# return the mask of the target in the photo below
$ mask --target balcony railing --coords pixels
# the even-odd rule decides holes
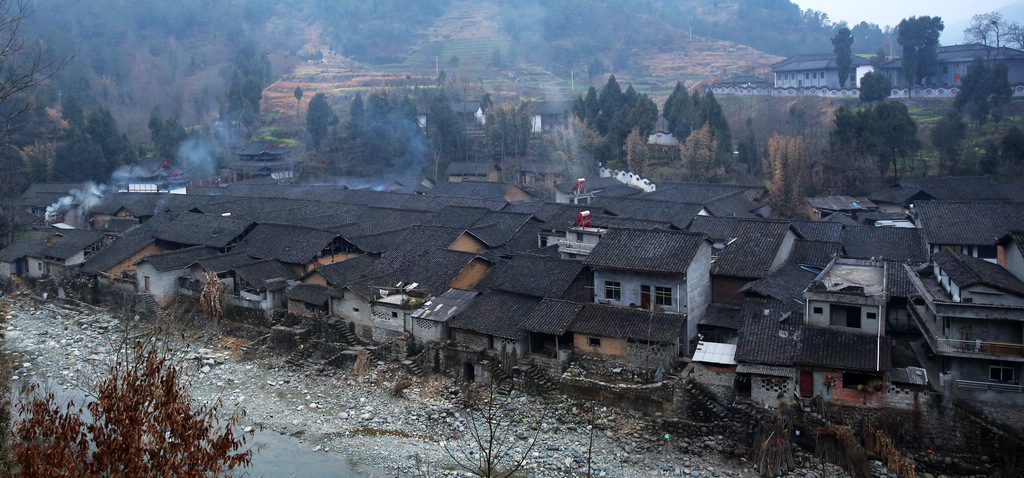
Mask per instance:
[[[1015,357],[1024,357],[1024,344],[997,342],[945,339],[935,338],[935,348],[937,353],[959,353],[977,355]]]
[[[911,300],[907,307],[918,324],[921,331],[931,347],[938,354],[942,354],[972,357],[979,357],[1024,358],[1024,344],[1018,343],[999,342],[989,341],[947,339],[937,336],[935,329],[938,325],[931,319],[924,316],[927,309],[921,306],[916,306]]]
[[[958,388],[969,389],[990,390],[994,391],[1020,393],[1024,392],[1024,386],[1018,384],[989,382],[983,382],[963,380],[957,380],[956,383]]]
[[[559,240],[559,252],[574,254],[589,254],[597,244],[586,243],[567,240]]]

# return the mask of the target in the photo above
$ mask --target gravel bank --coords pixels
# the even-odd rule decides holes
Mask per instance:
[[[464,476],[442,449],[442,441],[459,453],[475,449],[466,433],[465,412],[459,407],[461,388],[446,377],[432,376],[423,379],[405,376],[396,365],[376,364],[364,378],[332,367],[286,367],[283,356],[263,353],[253,360],[239,359],[237,351],[244,342],[209,332],[164,333],[157,342],[171,347],[186,365],[193,397],[205,403],[223,399],[225,413],[238,408],[245,411],[244,426],[259,426],[298,438],[313,451],[341,455],[367,468],[371,476]],[[41,302],[24,297],[7,297],[6,347],[17,359],[16,385],[30,381],[47,382],[53,387],[88,390],[90,383],[106,369],[126,333],[113,316],[103,309]],[[661,435],[650,419],[628,411],[598,407],[595,412],[592,461],[593,476],[626,477],[667,476],[715,477],[758,476],[747,462],[721,455],[717,450],[724,437],[709,436],[691,440]],[[512,392],[509,409],[517,421],[510,437],[521,454],[536,436],[536,443],[528,455],[523,475],[541,477],[585,476],[589,438],[589,404],[559,396],[539,398]],[[391,395],[396,380],[412,379],[402,398]],[[792,476],[804,477],[813,470],[822,473],[821,465],[808,463],[809,468],[797,470]],[[830,477],[845,475],[833,467],[825,467]]]

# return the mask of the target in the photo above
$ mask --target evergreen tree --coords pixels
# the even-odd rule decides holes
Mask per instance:
[[[646,146],[647,140],[647,136],[642,133],[639,127],[634,127],[630,134],[626,140],[627,163],[631,172],[644,176],[648,174],[649,153]]]
[[[1003,109],[1007,105],[1012,94],[1012,89],[1008,80],[1008,66],[1003,62],[999,62],[990,67],[980,58],[975,58],[962,79],[962,86],[954,101],[954,105],[959,111],[966,112],[977,124],[983,124],[991,115],[998,121],[1002,116]]]
[[[930,135],[932,142],[939,154],[939,174],[951,175],[955,173],[957,164],[961,158],[966,132],[966,127],[960,115],[954,111],[950,111],[933,126]]]
[[[772,206],[774,215],[782,217],[798,217],[804,208],[804,193],[806,169],[806,149],[801,138],[781,136],[776,133],[769,141],[769,163],[764,166],[765,171],[770,173],[770,179],[767,186],[768,190],[768,201]]]
[[[939,42],[939,37],[944,28],[942,18],[929,16],[913,17],[902,20],[898,26],[898,41],[902,48],[902,65],[905,79],[910,86],[927,83],[937,72],[938,65],[937,56],[937,50]]]
[[[892,88],[891,82],[887,76],[881,73],[873,72],[867,72],[861,79],[860,94],[859,98],[862,103],[870,103],[884,100],[890,96]]]
[[[316,93],[310,101],[307,109],[306,126],[308,132],[309,132],[314,149],[319,150],[323,140],[327,137],[328,131],[330,127],[338,122],[338,118],[326,100],[326,96],[322,93]]]
[[[832,38],[831,42],[834,48],[835,59],[837,67],[839,83],[841,88],[845,88],[845,84],[852,72],[852,48],[854,39],[849,28],[844,26],[837,31],[836,35]]]
[[[303,96],[303,91],[299,85],[294,88],[293,94],[297,101],[296,113],[296,117],[299,118],[300,112],[301,100]]]

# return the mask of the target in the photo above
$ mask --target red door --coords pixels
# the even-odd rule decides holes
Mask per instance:
[[[641,308],[646,310],[650,309],[651,299],[651,290],[649,285],[641,285]]]
[[[799,383],[799,387],[801,396],[805,397],[809,397],[813,396],[813,372],[809,371],[800,371]]]

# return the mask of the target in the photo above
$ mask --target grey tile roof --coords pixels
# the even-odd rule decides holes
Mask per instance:
[[[374,261],[371,257],[364,254],[346,260],[318,266],[315,271],[321,274],[330,286],[336,287],[340,287],[352,282],[363,277],[364,273],[373,265]]]
[[[439,226],[459,228],[468,228],[477,223],[477,221],[491,210],[484,208],[460,206],[445,206],[426,219],[422,224],[432,226]],[[521,203],[524,204],[532,204],[530,203]],[[504,209],[509,209],[509,206]]]
[[[287,299],[294,300],[318,306],[325,306],[329,298],[329,288],[318,284],[297,284],[288,290],[285,295]]]
[[[413,317],[442,322],[446,322],[460,311],[466,308],[479,294],[475,291],[452,288],[442,294],[432,298],[426,302],[417,310],[413,313]]]
[[[869,199],[876,203],[885,203],[903,205],[907,205],[915,201],[928,200],[934,199],[933,196],[916,187],[906,187],[898,185],[894,185],[877,191],[869,195]]]
[[[501,262],[490,271],[487,278],[482,280],[478,288],[484,288],[539,298],[562,298],[584,270],[583,264],[579,261],[554,258],[524,254],[514,256],[511,260]]]
[[[162,272],[183,269],[187,268],[201,258],[210,257],[217,255],[218,251],[214,249],[203,246],[194,246],[192,247],[153,254],[145,257],[136,262],[136,265],[146,262],[153,266],[156,270]]]
[[[104,236],[103,232],[87,229],[52,229],[48,231],[56,240],[41,250],[43,255],[61,260],[65,260],[102,240]]]
[[[742,311],[740,308],[718,304],[711,304],[705,312],[701,320],[700,325],[710,326],[736,330],[738,331],[742,325]]]
[[[584,304],[574,302],[552,299],[543,299],[525,319],[520,326],[524,331],[561,336],[567,331],[577,315],[582,309]]]
[[[621,216],[613,216],[601,214],[592,214],[591,219],[593,227],[612,229],[617,229],[626,228],[640,230],[665,230],[673,228],[672,224],[668,222],[639,219],[635,219]]]
[[[829,53],[825,54],[799,54],[776,63],[770,66],[771,70],[775,72],[782,72],[812,70],[836,69],[836,55]],[[869,63],[866,59],[856,56],[851,56],[853,66],[863,66]]]
[[[313,260],[339,237],[337,233],[314,228],[291,225],[265,223],[255,226],[235,248],[245,252],[250,256],[262,259],[276,259],[286,263],[301,264],[307,264]]]
[[[267,259],[233,267],[236,276],[243,282],[257,289],[268,288],[267,282],[273,279],[278,279],[291,280],[298,279],[298,275],[289,267],[278,261],[271,259]]]
[[[812,208],[823,211],[847,211],[868,210],[877,209],[878,206],[865,197],[859,197],[841,196],[809,197],[804,199]]]
[[[463,310],[457,313],[452,319],[449,324],[451,328],[466,330],[478,333],[513,339],[520,339],[526,334],[522,327],[525,318],[542,302],[540,298],[530,297],[496,291],[490,291],[480,295]]]
[[[884,259],[902,261],[914,261],[923,262],[928,260],[928,249],[921,230],[916,228],[881,227],[869,226],[845,226],[843,230],[842,241],[844,252],[843,256],[860,259]]]
[[[154,237],[161,240],[186,245],[201,245],[218,248],[223,248],[243,235],[252,223],[248,221],[213,215],[190,213],[164,213],[155,216],[144,224],[145,228],[150,231]]]
[[[29,257],[40,257],[45,245],[22,242],[15,242],[0,251],[0,262],[7,262],[11,263]]]
[[[726,241],[726,245],[713,264],[711,271],[712,275],[749,278],[758,278],[763,277],[770,272],[771,267],[783,244],[785,238],[791,227],[789,222],[769,220],[743,219],[737,221],[735,225],[728,235]]]
[[[573,333],[607,337],[612,337],[638,341],[649,341],[659,343],[676,343],[686,329],[686,315],[661,313],[630,308],[593,304],[585,304],[568,329]]]
[[[701,216],[696,216],[692,221],[687,229],[691,232],[706,234],[710,238],[715,241],[723,241],[729,238],[729,234],[735,225],[738,219],[731,217]]]
[[[703,205],[696,203],[681,203],[648,199],[646,197],[624,198],[603,197],[595,200],[590,204],[605,208],[607,214],[639,219],[671,223],[679,227],[685,227],[703,209]]]
[[[532,215],[523,213],[513,213],[507,212],[491,211],[480,217],[477,221],[469,230],[473,235],[481,240],[490,248],[500,247],[504,245],[526,224],[531,221]]]
[[[369,279],[371,286],[387,287],[402,282],[407,283],[419,283],[418,288],[432,295],[440,295],[449,289],[453,280],[475,259],[487,260],[477,254],[440,248],[423,251],[415,251],[397,250],[388,252],[367,269],[365,274]]]
[[[439,183],[425,193],[430,196],[444,196],[493,199],[503,199],[510,185],[502,182],[466,181],[460,182],[445,182]]]
[[[741,311],[743,322],[739,336],[735,358],[739,362],[785,366],[792,365],[798,350],[797,341],[802,330],[803,315],[801,309],[774,299],[746,297]]]
[[[408,232],[411,228],[396,229],[398,230],[379,232],[379,233],[356,236],[346,236],[346,239],[362,251],[369,254],[376,254],[391,250],[396,249],[405,244],[403,240]]]
[[[824,268],[836,255],[841,255],[843,245],[839,242],[822,242],[818,241],[796,240],[793,249],[787,262],[794,264]]]
[[[664,182],[659,184],[656,191],[646,196],[650,198],[683,203],[697,203],[701,204],[739,192],[754,191],[760,193],[765,187],[753,186],[684,182]]]
[[[886,336],[879,339],[874,335],[855,333],[816,327],[804,327],[799,341],[798,352],[793,362],[797,364],[847,370],[888,372],[891,368],[891,339]]]
[[[724,196],[707,201],[704,205],[711,214],[716,216],[739,217],[757,217],[756,210],[764,206],[763,202],[755,199],[762,192],[757,189],[747,189],[738,191]]]
[[[1019,296],[1024,297],[1024,284],[1007,270],[1000,266],[984,260],[949,250],[943,250],[933,255],[932,260],[948,276],[950,280],[958,285],[961,289],[976,285],[982,285],[990,287]]]
[[[155,239],[149,230],[142,227],[137,227],[126,232],[113,242],[90,256],[81,267],[83,271],[91,273],[104,273],[115,266],[128,259],[154,242]]]
[[[792,226],[802,238],[809,241],[840,242],[843,228],[842,224],[832,222],[814,221],[796,220],[791,222]]]
[[[214,256],[201,258],[193,263],[198,265],[207,271],[219,273],[223,273],[232,270],[234,267],[253,263],[258,260],[241,252],[233,252],[231,253],[221,254]]]
[[[903,267],[903,262],[893,261],[885,261],[886,287],[887,294],[890,298],[906,298],[913,294],[917,293],[916,287],[913,284],[905,267]]]
[[[925,201],[915,204],[918,226],[924,230],[925,236],[929,244],[956,245],[991,245],[1010,231],[1024,229],[1024,202],[974,201]]]
[[[70,194],[70,191],[75,189],[80,190],[89,183],[61,182],[52,182],[50,183],[31,183],[20,198],[21,204],[27,207],[45,207],[53,204],[61,198]]]
[[[705,235],[683,232],[625,229],[613,229],[604,234],[584,263],[593,267],[611,268],[675,274],[684,274],[703,244],[707,239]]]
[[[936,200],[951,201],[986,201],[1019,200],[1019,186],[993,181],[989,175],[975,176],[940,177],[908,179],[901,181],[900,186],[910,188],[918,188]]]
[[[776,299],[785,303],[791,303],[798,304],[804,300],[803,292],[818,276],[819,272],[805,268],[795,264],[784,264],[766,277],[752,282],[741,288],[742,292]]]
[[[588,177],[583,179],[585,179],[587,192],[595,192],[613,187],[619,187],[625,184],[612,177]],[[576,178],[571,179],[573,180],[563,183],[554,184],[555,189],[566,194],[571,194],[576,183]]]

